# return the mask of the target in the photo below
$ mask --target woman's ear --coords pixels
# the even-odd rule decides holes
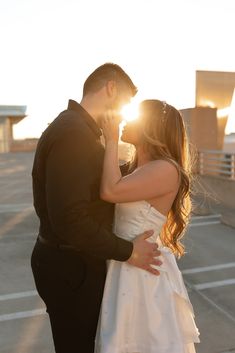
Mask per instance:
[[[117,85],[115,81],[111,80],[107,82],[106,86],[106,90],[108,97],[112,98],[115,97],[116,97],[117,93]]]

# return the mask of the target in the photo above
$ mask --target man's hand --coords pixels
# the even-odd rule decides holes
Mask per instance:
[[[155,275],[160,275],[159,271],[152,267],[151,265],[155,265],[159,266],[163,263],[155,257],[157,257],[161,255],[161,253],[158,249],[158,244],[149,242],[146,240],[152,236],[154,232],[152,230],[148,231],[147,231],[135,238],[133,242],[134,245],[133,250],[131,257],[127,260],[128,263],[132,265],[143,269]]]

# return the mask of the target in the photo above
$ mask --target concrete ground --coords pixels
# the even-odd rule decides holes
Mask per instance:
[[[45,312],[44,305],[36,293],[30,266],[30,257],[37,233],[38,222],[32,206],[31,181],[31,169],[33,157],[33,153],[0,154],[0,293],[0,353],[54,353],[48,318]],[[195,312],[197,325],[201,333],[201,343],[196,346],[197,353],[235,353],[235,233],[235,229],[220,223],[220,215],[208,215],[194,219],[186,234],[185,240],[187,253],[183,259],[178,262],[183,274]]]

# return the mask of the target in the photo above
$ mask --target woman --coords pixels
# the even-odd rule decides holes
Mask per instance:
[[[106,146],[102,181],[101,186],[101,196],[104,200],[116,203],[114,231],[119,236],[132,240],[144,230],[153,229],[154,233],[150,240],[158,243],[161,254],[162,265],[158,268],[160,275],[156,276],[146,271],[132,266],[127,262],[110,261],[106,281],[96,340],[96,353],[195,353],[194,342],[199,342],[199,334],[194,322],[193,309],[174,256],[181,257],[184,253],[184,248],[180,241],[188,221],[191,205],[189,196],[190,186],[190,163],[187,138],[183,120],[179,112],[173,107],[163,102],[156,100],[146,100],[141,103],[139,119],[126,125],[122,135],[122,140],[134,145],[136,149],[135,159],[129,165],[128,175],[122,177],[118,164],[118,125],[115,121],[115,117],[110,114],[104,119],[103,130]]]

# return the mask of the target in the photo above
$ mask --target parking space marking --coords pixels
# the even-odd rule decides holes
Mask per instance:
[[[197,290],[203,290],[207,289],[214,288],[222,286],[232,285],[235,284],[235,278],[231,278],[231,279],[222,280],[220,281],[208,282],[196,284],[191,285]]]
[[[0,322],[8,321],[18,319],[27,318],[41,315],[45,315],[46,314],[46,310],[45,308],[43,309],[37,309],[29,311],[18,312],[7,314],[0,315]]]
[[[10,352],[12,353],[33,353],[31,352],[36,350],[34,348],[32,351],[32,342],[34,342],[38,340],[41,336],[41,331],[43,328],[45,320],[45,316],[41,315],[37,317],[36,321],[34,316],[30,319],[25,320],[22,326],[16,342],[15,349]],[[23,341],[23,345],[21,344]]]
[[[31,290],[33,291],[27,291],[23,292],[13,293],[8,294],[0,295],[0,301],[4,301],[7,300],[23,298],[28,297],[37,296],[38,294],[36,290]]]
[[[192,274],[197,273],[210,271],[231,268],[235,267],[235,262],[230,262],[232,263],[227,263],[215,265],[210,266],[200,267],[188,269],[182,270],[182,274]]]
[[[190,283],[186,280],[184,280],[184,281],[188,288],[192,289],[193,290],[201,297],[206,301],[213,307],[220,312],[226,317],[234,323],[235,323],[235,317],[228,312],[219,305],[207,295],[206,294],[205,292],[201,291],[200,291],[196,288]]]
[[[193,221],[209,219],[217,218],[221,218],[221,214],[212,214],[210,215],[198,216],[194,216],[190,219]]]
[[[201,226],[210,225],[221,224],[221,221],[217,220],[219,221],[214,220],[216,221],[208,221],[195,223],[191,223],[190,222],[189,227],[194,227]]]
[[[212,215],[197,216],[193,216],[191,219],[190,224],[189,222],[189,227],[204,226],[217,224],[221,224],[221,214],[210,214]]]

